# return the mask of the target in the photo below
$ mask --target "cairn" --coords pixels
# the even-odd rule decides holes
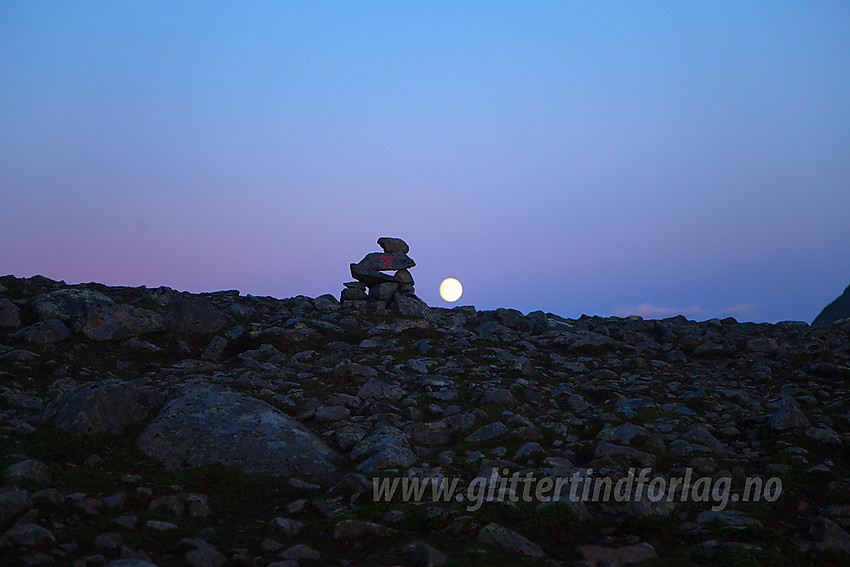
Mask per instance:
[[[375,252],[367,254],[360,262],[350,264],[351,276],[358,281],[346,282],[340,296],[340,302],[369,302],[373,304],[382,304],[386,307],[395,308],[404,316],[431,319],[432,315],[426,304],[415,295],[415,282],[409,270],[417,264],[408,256],[409,246],[403,239],[389,237],[380,237],[377,242],[384,252]],[[385,273],[393,270],[393,274]]]

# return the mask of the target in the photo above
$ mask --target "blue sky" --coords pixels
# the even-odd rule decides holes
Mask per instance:
[[[436,293],[440,280],[453,275],[465,285],[460,304],[551,311],[562,315],[733,316],[743,321],[810,320],[850,282],[850,2],[830,2],[54,2],[3,0],[0,11],[0,273],[122,285],[164,285],[193,292],[235,288],[255,295],[339,294],[351,263],[376,250],[378,236],[398,236],[410,243],[418,294],[431,305],[449,306]]]

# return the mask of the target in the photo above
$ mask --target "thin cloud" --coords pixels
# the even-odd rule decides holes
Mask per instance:
[[[646,302],[637,306],[627,307],[618,307],[613,310],[614,315],[622,317],[637,315],[644,318],[664,318],[683,315],[689,318],[700,318],[704,319],[714,317],[743,317],[751,313],[756,309],[755,305],[742,302],[730,307],[714,311],[695,305],[685,308],[662,306],[657,306],[649,302]]]
[[[614,314],[623,317],[633,315],[638,315],[645,318],[662,318],[680,315],[692,316],[693,317],[700,316],[705,314],[705,310],[698,306],[692,306],[686,309],[662,306],[657,306],[649,302],[646,302],[638,306],[632,307],[619,307],[614,310]]]
[[[745,303],[738,303],[737,305],[721,310],[721,313],[728,314],[726,315],[736,317],[741,316],[745,316],[751,313],[756,309],[756,305]]]

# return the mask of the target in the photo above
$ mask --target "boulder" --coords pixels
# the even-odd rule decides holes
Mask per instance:
[[[791,429],[804,429],[809,427],[810,423],[794,398],[790,396],[786,396],[780,401],[779,408],[774,414],[770,416],[768,424],[773,431],[785,431]]]
[[[111,298],[99,292],[79,289],[63,289],[39,296],[33,301],[32,310],[38,320],[43,321],[57,319],[66,323],[74,332],[95,340],[109,340],[161,330],[163,322],[160,315],[152,311],[114,302]]]
[[[48,404],[41,416],[42,421],[50,421],[55,425],[77,435],[104,432],[118,435],[129,425],[148,418],[148,412],[140,403],[139,392],[133,384],[117,379],[110,379],[99,382],[86,384],[64,392]]]
[[[11,343],[18,341],[23,341],[40,344],[51,344],[60,342],[70,337],[71,333],[67,327],[61,320],[55,319],[48,319],[23,328],[9,335],[7,340]]]
[[[4,298],[0,298],[0,327],[12,328],[16,329],[21,327],[20,310],[12,301]]]
[[[43,485],[48,485],[51,481],[51,475],[46,464],[40,461],[31,459],[27,459],[13,464],[6,468],[4,472],[4,479],[7,484],[16,485],[26,481],[34,482]]]
[[[429,307],[420,299],[414,295],[404,295],[399,293],[394,296],[392,304],[402,316],[414,319],[423,319],[427,321],[433,321],[434,317]]]
[[[593,545],[582,546],[577,549],[588,564],[596,566],[616,567],[641,563],[659,556],[649,543],[638,543],[636,544],[611,548]]]
[[[32,509],[36,505],[28,492],[21,490],[13,490],[0,493],[0,528],[4,528],[11,524],[15,518],[28,510]]]
[[[501,526],[495,523],[491,523],[481,527],[477,535],[477,540],[480,542],[501,547],[509,551],[530,557],[541,558],[546,556],[540,546],[521,535],[507,528]]]
[[[382,248],[385,253],[396,253],[407,254],[409,251],[409,246],[404,240],[392,237],[379,237],[376,243]]]
[[[166,328],[176,332],[188,332],[206,334],[216,333],[226,324],[225,316],[206,298],[196,295],[178,292],[166,287],[161,287],[147,294],[144,299],[151,301],[158,305],[158,311],[162,313]]]
[[[148,455],[162,462],[169,469],[220,464],[233,466],[244,472],[269,474],[276,476],[302,475],[323,478],[335,473],[336,469],[332,462],[339,456],[306,427],[263,401],[214,385],[186,387],[162,409],[160,413],[138,438],[137,445]]]

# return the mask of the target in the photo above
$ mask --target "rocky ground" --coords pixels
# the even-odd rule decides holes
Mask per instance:
[[[800,322],[753,324],[730,319],[695,322],[681,317],[659,320],[584,317],[573,321],[537,311],[526,315],[514,310],[431,309],[431,318],[403,318],[379,302],[355,301],[341,305],[331,296],[278,299],[227,292],[193,295],[171,290],[64,284],[41,277],[23,279],[0,277],[0,564],[6,565],[144,566],[149,565],[627,565],[847,565],[850,558],[850,319],[819,329]],[[680,492],[603,503],[571,498],[566,488],[556,503],[518,497],[524,488],[510,479],[563,479],[581,475],[621,482],[631,470],[652,469],[648,478],[673,479],[687,472],[729,489],[727,506],[718,510],[717,501],[681,501]],[[487,501],[418,499],[375,500],[372,479],[445,478],[489,490]],[[745,481],[781,482],[781,491],[745,503]]]

